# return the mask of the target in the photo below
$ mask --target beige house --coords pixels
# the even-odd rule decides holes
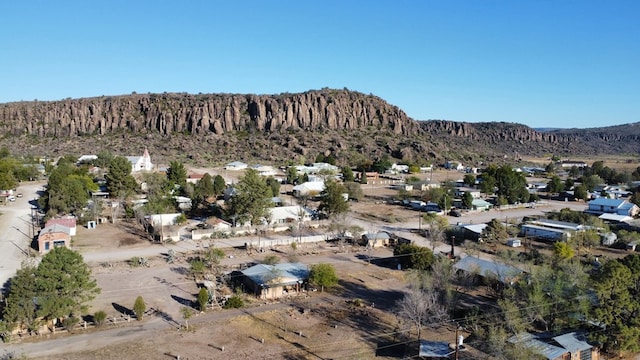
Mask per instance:
[[[71,239],[70,230],[68,227],[58,224],[53,224],[42,229],[38,236],[38,250],[40,254],[45,254],[52,250],[53,248],[62,246],[66,247],[70,247],[70,243]]]

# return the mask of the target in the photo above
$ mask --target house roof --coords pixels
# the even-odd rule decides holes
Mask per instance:
[[[463,228],[468,230],[472,232],[477,234],[481,234],[483,230],[487,227],[487,224],[471,224],[467,225],[464,225]]]
[[[367,233],[361,236],[367,240],[386,240],[390,239],[390,237],[388,233],[384,232],[379,232],[375,233]]]
[[[493,204],[482,199],[473,199],[472,201],[472,205],[477,207],[488,206],[493,206]]]
[[[580,224],[568,222],[554,220],[548,219],[540,219],[538,220],[530,221],[530,224],[561,229],[578,230],[582,229],[584,226]]]
[[[420,341],[419,357],[444,358],[448,358],[448,356],[454,352],[450,347],[448,342],[421,340]]]
[[[307,217],[311,216],[311,211],[301,206],[296,205],[290,206],[274,207],[269,209],[271,213],[271,222],[290,218],[291,219],[298,220],[301,213],[303,214],[303,217]]]
[[[241,271],[243,275],[251,279],[256,284],[261,286],[270,285],[292,285],[298,283],[298,281],[305,281],[309,276],[309,270],[306,264],[299,263],[284,263],[272,265],[259,264]]]
[[[593,346],[584,341],[578,339],[576,332],[569,333],[554,337],[553,339],[564,348],[573,353],[585,350],[591,349]]]
[[[66,218],[53,218],[48,220],[45,225],[45,228],[56,224],[64,226],[70,229],[76,227],[76,218],[74,217],[68,217]]]
[[[600,197],[588,202],[588,205],[605,206],[617,208],[621,206],[622,204],[626,202],[626,200],[622,199],[612,199],[601,197]]]
[[[240,161],[234,161],[232,162],[227,164],[226,166],[229,167],[245,167],[249,166],[247,164]]]
[[[69,227],[59,224],[51,224],[53,225],[46,226],[41,230],[40,231],[40,235],[42,235],[46,233],[64,233],[68,235],[70,235],[71,232]]]
[[[550,360],[553,360],[561,357],[568,352],[567,350],[560,347],[549,344],[538,339],[533,335],[529,333],[524,332],[513,336],[507,340],[509,342],[513,344],[520,344],[525,347],[545,357]]]
[[[626,222],[632,220],[633,218],[629,216],[625,215],[621,215],[609,213],[605,213],[599,216],[600,219],[609,221]]]
[[[309,192],[312,191],[316,191],[321,192],[325,189],[325,185],[323,181],[312,181],[314,182],[309,181],[299,185],[297,185],[293,187],[293,191],[303,192],[305,191]]]
[[[515,267],[510,266],[470,256],[466,256],[459,261],[453,267],[458,270],[462,270],[468,272],[476,272],[480,275],[486,277],[495,277],[499,280],[504,283],[510,282],[510,278],[523,272],[523,271]]]

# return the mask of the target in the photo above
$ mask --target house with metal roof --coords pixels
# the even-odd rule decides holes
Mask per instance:
[[[518,278],[523,272],[521,269],[511,266],[471,256],[466,256],[453,265],[454,269],[465,272],[465,273],[474,274],[484,278],[495,279],[505,284],[512,284],[516,282]]]
[[[70,231],[69,227],[56,223],[45,227],[41,230],[38,236],[38,250],[41,254],[45,254],[52,250],[53,248],[62,246],[66,247],[70,247],[71,239]]]
[[[568,333],[550,338],[545,338],[525,332],[510,337],[507,341],[512,344],[518,344],[532,351],[541,355],[548,360],[565,360],[569,359],[592,360],[600,360],[599,350],[581,339],[579,335],[574,332]]]
[[[604,198],[600,197],[588,202],[588,209],[585,211],[588,213],[599,215],[606,213],[629,216],[634,217],[640,213],[640,208],[636,205],[624,199],[614,199]]]
[[[418,354],[421,359],[449,359],[449,356],[455,352],[451,347],[448,342],[436,341],[420,340],[419,354]]]
[[[300,263],[283,263],[274,265],[258,264],[241,271],[243,284],[246,289],[254,293],[259,297],[265,299],[273,299],[292,294],[296,294],[301,291],[308,282],[309,272],[307,265]]]

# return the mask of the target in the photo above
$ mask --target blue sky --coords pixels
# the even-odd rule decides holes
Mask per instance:
[[[640,1],[544,1],[480,1],[404,1],[212,1],[23,1],[4,1],[0,6],[0,102],[38,99],[43,100],[152,92],[233,93],[271,94],[324,88],[347,88],[380,97],[404,110],[411,117],[418,120],[441,119],[472,122],[499,121],[522,123],[534,127],[596,127],[640,121]]]

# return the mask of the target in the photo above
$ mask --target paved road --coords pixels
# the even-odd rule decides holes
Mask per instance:
[[[7,280],[14,276],[17,269],[21,267],[22,262],[26,259],[34,235],[31,220],[31,206],[30,201],[34,201],[38,197],[37,192],[46,182],[29,182],[20,184],[15,193],[22,193],[24,197],[16,198],[16,202],[9,202],[4,206],[0,206],[0,287],[3,287]]]

